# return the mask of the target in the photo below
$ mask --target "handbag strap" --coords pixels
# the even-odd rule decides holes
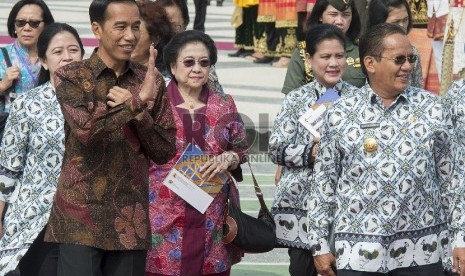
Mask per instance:
[[[263,208],[267,208],[266,204],[264,200],[263,194],[259,185],[256,179],[252,170],[251,165],[249,160],[247,160],[248,165],[251,173],[252,179],[254,183],[254,185],[255,193],[260,203],[260,206]]]
[[[5,59],[5,60],[7,67],[11,67],[12,66],[12,62],[11,61],[8,53],[5,47],[0,47],[1,50]]]

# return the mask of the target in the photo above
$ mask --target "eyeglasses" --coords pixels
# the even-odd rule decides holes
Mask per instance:
[[[206,68],[210,67],[211,64],[209,59],[202,59],[197,61],[193,59],[189,58],[181,61],[186,68],[188,68],[193,67],[197,62],[202,68]]]
[[[21,28],[25,26],[27,24],[29,24],[30,27],[36,29],[34,28],[38,28],[41,22],[45,21],[43,20],[32,20],[16,19],[15,22],[16,27]]]
[[[400,55],[393,58],[385,57],[381,56],[377,56],[375,57],[383,58],[391,60],[393,60],[396,65],[400,66],[404,64],[407,61],[411,64],[415,63],[417,61],[418,57],[417,55],[411,55],[407,56],[403,55]]]

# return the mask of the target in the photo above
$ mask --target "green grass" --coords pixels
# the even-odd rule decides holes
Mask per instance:
[[[241,210],[244,211],[256,211],[258,212],[260,208],[260,204],[258,200],[258,199],[254,200],[246,200],[248,201],[241,200]],[[265,202],[269,209],[270,207],[271,209],[272,201],[272,200],[265,200]]]
[[[282,276],[289,275],[288,269],[288,265],[263,265],[243,264],[239,264],[232,266],[231,276]]]
[[[274,185],[274,175],[255,175],[256,178],[259,185]],[[244,180],[238,184],[241,185],[252,185],[253,187],[253,182],[252,178],[250,174],[244,174]]]

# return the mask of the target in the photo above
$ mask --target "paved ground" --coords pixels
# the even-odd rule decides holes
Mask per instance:
[[[261,135],[252,135],[254,152],[266,150],[267,137],[266,133],[272,124],[284,96],[280,92],[286,71],[286,69],[274,68],[269,65],[258,65],[244,58],[229,58],[226,54],[234,51],[233,46],[235,34],[229,23],[233,8],[231,0],[225,0],[223,7],[216,7],[216,2],[212,0],[212,6],[208,6],[206,28],[206,32],[217,42],[219,57],[217,65],[217,72],[220,82],[227,93],[232,95],[236,102],[237,106],[249,128],[261,133]],[[88,7],[91,0],[64,0],[54,1],[46,0],[56,20],[60,22],[65,22],[77,28],[86,46],[86,57],[91,52],[94,45],[93,36],[90,30],[90,25],[88,17]],[[237,276],[253,275],[258,276],[267,276],[288,275],[287,269],[289,260],[285,249],[277,249],[265,254],[247,254],[240,265],[233,266],[232,275]],[[263,190],[267,202],[271,204],[275,189],[273,178],[275,166],[268,162],[267,155],[254,155],[253,169],[258,178]],[[248,168],[244,168],[246,178],[240,189],[243,209],[252,215],[256,216],[258,209],[258,204],[253,191],[253,187]],[[10,41],[7,35],[6,22],[10,9],[16,1],[8,0],[0,2],[0,45]],[[192,22],[194,18],[193,0],[188,0]],[[262,145],[260,150],[258,144]]]

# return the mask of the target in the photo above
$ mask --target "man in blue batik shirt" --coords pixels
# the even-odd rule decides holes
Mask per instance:
[[[462,147],[455,139],[449,110],[444,109],[440,99],[425,90],[408,86],[412,65],[417,58],[412,51],[412,47],[404,31],[396,25],[382,24],[371,28],[360,40],[360,56],[363,71],[368,76],[368,83],[354,96],[340,100],[328,109],[323,127],[320,148],[315,162],[309,201],[309,241],[317,270],[323,276],[335,275],[333,269],[337,269],[337,276],[398,275],[438,276],[443,274],[442,261],[452,255],[455,268],[462,267],[461,276],[465,275],[465,201],[463,197],[465,184],[463,167],[457,166],[457,160],[463,159]],[[335,252],[329,252],[329,225],[334,225],[335,241]]]

